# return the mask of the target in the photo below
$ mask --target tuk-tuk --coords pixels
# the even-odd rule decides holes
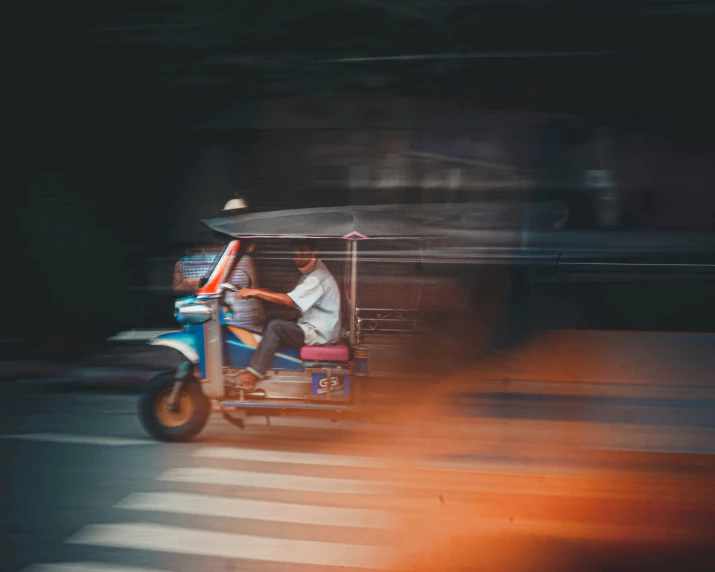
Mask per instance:
[[[440,262],[444,262],[447,251],[451,261],[466,257],[483,257],[493,262],[499,258],[509,259],[522,242],[520,223],[521,211],[502,208],[490,211],[485,205],[416,204],[408,205],[343,207],[320,209],[304,209],[222,217],[203,221],[209,228],[230,239],[194,296],[182,298],[175,302],[175,317],[184,330],[158,335],[149,344],[171,347],[182,355],[182,362],[175,371],[161,373],[147,383],[139,402],[139,415],[145,428],[154,438],[169,441],[189,441],[202,430],[211,410],[219,410],[225,419],[243,429],[245,416],[297,416],[338,420],[360,416],[364,409],[363,390],[370,371],[367,352],[361,344],[361,320],[392,320],[385,312],[369,315],[369,309],[361,317],[357,304],[360,245],[366,241],[387,241],[388,245],[411,239],[422,246],[407,252],[391,252],[391,256],[420,258],[424,245],[441,241]],[[345,246],[341,255],[345,265],[343,296],[344,338],[338,345],[281,349],[276,353],[268,376],[252,391],[241,388],[238,379],[240,371],[247,366],[260,338],[256,333],[230,324],[223,301],[226,293],[237,288],[226,282],[244,254],[246,241],[295,238],[339,241]]]

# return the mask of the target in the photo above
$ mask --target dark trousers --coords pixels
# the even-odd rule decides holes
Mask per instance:
[[[278,319],[270,321],[265,328],[263,333],[263,337],[259,345],[254,352],[249,364],[248,369],[254,373],[263,376],[269,370],[276,352],[281,347],[294,347],[298,348],[304,346],[304,332],[296,323]]]

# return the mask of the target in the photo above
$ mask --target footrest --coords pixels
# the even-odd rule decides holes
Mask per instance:
[[[220,408],[259,409],[292,410],[299,411],[301,410],[306,411],[310,410],[315,411],[347,411],[352,408],[346,405],[336,404],[308,403],[272,403],[269,401],[230,401],[226,400],[219,403]]]

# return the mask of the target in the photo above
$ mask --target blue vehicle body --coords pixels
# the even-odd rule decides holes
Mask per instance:
[[[160,345],[171,347],[179,352],[192,363],[196,365],[201,379],[206,379],[205,350],[205,337],[203,325],[186,325],[182,331],[169,332],[152,338],[149,343],[153,345]],[[225,315],[221,311],[221,330],[224,347],[224,367],[243,368],[247,366],[258,342],[251,343],[247,336],[251,338],[250,332],[233,326],[226,320]],[[270,369],[278,371],[302,371],[303,363],[299,356],[299,348],[282,348],[276,354]]]

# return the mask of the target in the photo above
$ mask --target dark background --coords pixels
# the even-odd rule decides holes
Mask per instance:
[[[18,97],[9,109],[11,124],[18,126],[8,158],[20,176],[8,178],[8,261],[3,282],[8,289],[2,358],[12,359],[56,349],[57,354],[79,351],[121,329],[171,324],[171,295],[153,295],[136,287],[148,284],[149,257],[179,257],[187,244],[171,235],[187,166],[206,146],[227,143],[246,150],[264,135],[250,128],[252,110],[263,101],[280,96],[299,96],[308,101],[338,98],[389,100],[403,97],[492,112],[526,112],[575,117],[579,121],[556,119],[550,124],[561,146],[576,142],[600,125],[615,126],[663,142],[662,164],[673,163],[677,176],[656,201],[651,195],[631,205],[627,219],[633,228],[649,227],[647,212],[660,212],[656,225],[669,230],[712,230],[713,176],[705,167],[714,159],[712,71],[714,4],[709,2],[543,2],[522,0],[485,2],[371,1],[146,2],[65,3],[26,3],[9,17],[12,67],[18,78],[8,89]],[[706,283],[693,293],[650,291],[655,300],[679,302],[662,316],[706,315],[692,303],[713,301]],[[603,306],[623,299],[607,327],[639,328],[645,323],[622,316],[644,292],[636,286],[626,297],[621,289],[589,312],[603,318]],[[325,194],[304,191],[288,200],[282,195],[263,194],[262,209],[326,205]],[[195,129],[229,107],[244,110],[246,129]],[[677,213],[684,200],[691,206],[670,225],[662,213]],[[226,197],[210,197],[203,211],[218,210]],[[708,325],[674,321],[679,329],[707,329]],[[559,194],[547,185],[540,190],[545,198]],[[383,58],[376,61],[337,61],[345,58]],[[328,199],[338,204],[348,199],[337,193]],[[692,190],[686,199],[681,192],[684,180]],[[417,59],[388,59],[411,54],[422,55]],[[669,326],[653,319],[648,327]]]

